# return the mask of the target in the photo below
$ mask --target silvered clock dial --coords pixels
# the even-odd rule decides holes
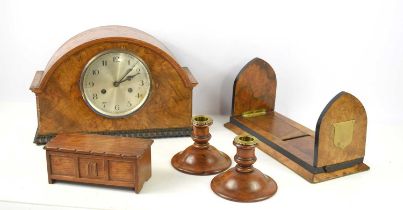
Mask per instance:
[[[80,81],[80,86],[82,95],[85,101],[90,108],[97,113],[103,116],[111,118],[117,118],[124,117],[131,114],[140,109],[150,95],[151,83],[149,70],[147,64],[140,58],[134,54],[123,50],[110,50],[99,54],[93,57],[86,65],[82,73]]]

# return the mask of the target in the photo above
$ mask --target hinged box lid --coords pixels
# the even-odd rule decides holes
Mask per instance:
[[[153,141],[152,139],[148,139],[125,137],[112,136],[91,134],[59,134],[43,147],[46,151],[56,151],[76,153],[96,155],[110,156],[129,157],[139,157],[143,155],[144,151],[152,145]]]

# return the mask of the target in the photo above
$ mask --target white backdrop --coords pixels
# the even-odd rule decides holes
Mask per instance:
[[[233,81],[242,66],[255,57],[259,57],[270,63],[277,73],[278,87],[276,106],[277,110],[313,129],[320,113],[329,100],[340,91],[345,90],[360,98],[367,110],[370,124],[374,122],[403,122],[403,98],[401,80],[403,72],[403,1],[314,1],[310,0],[300,1],[202,1],[198,2],[182,1],[154,1],[150,0],[136,1],[40,1],[1,0],[0,5],[0,66],[1,70],[0,95],[1,100],[24,101],[34,101],[34,95],[28,89],[36,70],[43,70],[52,54],[68,39],[76,34],[93,27],[115,24],[138,28],[154,36],[161,41],[170,49],[181,65],[189,67],[200,83],[194,90],[194,113],[229,114]]]
[[[276,107],[277,111],[310,128],[314,129],[319,114],[332,97],[342,90],[349,92],[359,98],[366,108],[369,122],[368,133],[368,146],[384,139],[375,139],[375,136],[382,137],[381,133],[375,134],[380,125],[403,125],[403,86],[401,81],[403,74],[403,1],[396,0],[362,1],[345,0],[329,1],[318,0],[246,1],[209,1],[205,0],[196,2],[171,0],[160,1],[146,0],[95,1],[73,0],[58,1],[0,0],[0,103],[29,103],[29,116],[35,116],[34,95],[29,88],[36,70],[43,70],[53,53],[67,40],[78,33],[91,28],[104,25],[124,25],[140,29],[154,36],[167,46],[182,66],[188,66],[200,84],[194,89],[193,108],[195,114],[229,114],[233,82],[238,72],[247,62],[255,57],[259,57],[270,63],[276,72],[278,83]],[[11,119],[2,119],[3,124]],[[37,119],[28,119],[31,123]],[[372,153],[373,158],[377,155]]]

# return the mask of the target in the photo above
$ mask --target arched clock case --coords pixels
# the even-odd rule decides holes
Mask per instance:
[[[121,26],[105,26],[88,30],[77,35],[72,38],[59,48],[50,60],[44,71],[37,71],[30,88],[36,96],[38,119],[38,127],[34,142],[38,144],[44,144],[57,134],[62,133],[92,133],[149,138],[187,136],[191,135],[192,99],[192,90],[197,82],[186,67],[181,67],[168,50],[162,43],[153,37],[139,30]]]

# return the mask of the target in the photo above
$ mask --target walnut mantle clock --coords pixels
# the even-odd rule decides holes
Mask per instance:
[[[37,71],[30,88],[36,95],[38,119],[38,127],[34,142],[38,144],[46,143],[50,138],[60,133],[92,133],[151,138],[181,136],[189,136],[191,132],[192,102],[192,88],[198,84],[188,69],[180,66],[163,44],[153,37],[137,29],[121,26],[105,26],[91,29],[76,35],[59,48],[50,60],[44,71]]]

